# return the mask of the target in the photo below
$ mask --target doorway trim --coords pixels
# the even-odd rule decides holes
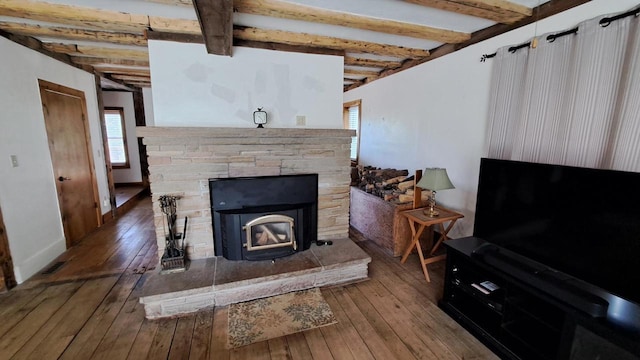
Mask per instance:
[[[91,142],[90,127],[89,127],[85,95],[83,91],[78,90],[61,85],[49,82],[45,80],[38,79],[39,88],[41,93],[44,91],[50,91],[69,96],[77,97],[80,101],[82,106],[82,119],[84,127],[84,138],[85,150],[87,153],[89,165],[89,170],[93,191],[93,200],[95,204],[95,214],[97,221],[97,228],[103,225],[100,207],[100,203],[99,194],[95,169],[95,164]],[[66,245],[67,249],[73,245],[65,227],[63,221],[63,227],[65,234]],[[60,200],[59,193],[58,198],[60,215],[62,218],[63,214],[62,204]],[[50,152],[53,151],[51,142],[48,141]],[[54,175],[55,173],[55,166],[52,161],[52,166],[54,166]],[[45,122],[47,121],[45,114]]]

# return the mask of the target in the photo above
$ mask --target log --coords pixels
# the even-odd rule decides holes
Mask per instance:
[[[379,169],[369,170],[374,176],[388,179],[396,177],[405,176],[405,178],[408,174],[408,170],[401,170],[386,168],[388,169]]]
[[[267,245],[269,238],[267,233],[265,232],[259,232],[261,233],[256,233],[256,239],[257,237],[256,243],[257,245],[262,246]]]
[[[404,175],[400,176],[399,176],[392,178],[391,178],[385,181],[383,181],[382,185],[385,186],[392,184],[398,183],[405,179],[407,177]]]
[[[405,191],[414,186],[414,182],[415,181],[412,180],[408,181],[400,182],[398,185],[398,189],[402,191]]]
[[[265,233],[266,231],[268,235],[273,244],[277,244],[281,242],[279,239],[279,237],[271,231],[268,227],[269,226],[264,226]]]
[[[400,203],[411,202],[413,201],[413,194],[401,194],[398,196],[398,200]]]
[[[260,229],[263,230],[263,234],[266,234],[266,241],[264,244],[260,243],[263,239],[264,235],[260,237],[259,243],[259,245],[264,245],[269,243],[269,241],[273,243],[273,244],[277,244],[281,242],[279,238],[279,236],[274,233],[265,225],[260,225]]]
[[[386,201],[390,201],[396,198],[397,197],[393,194],[385,194],[384,196],[384,200]]]

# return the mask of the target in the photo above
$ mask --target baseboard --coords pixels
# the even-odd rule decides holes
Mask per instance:
[[[43,269],[60,255],[66,251],[66,240],[63,238],[54,242],[45,248],[18,264],[14,257],[14,272],[17,284],[20,284]]]
[[[113,213],[110,209],[107,213],[102,214],[102,223],[103,225],[106,224],[114,219]]]

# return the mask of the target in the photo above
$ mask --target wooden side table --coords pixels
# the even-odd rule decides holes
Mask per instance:
[[[425,214],[426,208],[421,208],[404,211],[400,213],[408,218],[412,234],[412,239],[401,260],[401,263],[405,263],[409,255],[415,247],[418,253],[425,278],[427,282],[431,282],[426,265],[438,261],[445,259],[447,255],[434,255],[440,245],[444,240],[449,239],[447,235],[454,225],[457,220],[464,217],[463,215],[454,211],[439,207],[436,207],[440,214],[438,217],[431,217]],[[419,239],[425,228],[438,225],[441,235],[430,251],[429,255],[425,258]],[[446,229],[444,224],[448,222]],[[416,223],[418,226],[416,230]]]

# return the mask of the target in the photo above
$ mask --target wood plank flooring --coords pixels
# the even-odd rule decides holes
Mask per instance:
[[[442,293],[443,262],[430,265],[431,283],[426,283],[416,256],[411,256],[406,264],[400,264],[398,258],[391,258],[373,243],[354,232],[351,237],[373,258],[370,267],[370,280],[352,285],[323,288],[322,292],[338,320],[337,324],[262,342],[231,350],[226,349],[228,307],[221,307],[178,318],[148,321],[138,300],[146,277],[145,272],[158,264],[150,200],[146,198],[118,219],[96,230],[75,247],[62,254],[56,261],[64,263],[50,274],[39,274],[0,297],[0,359],[229,359],[497,359],[497,357],[439,309],[435,303]]]
[[[141,193],[146,190],[143,185],[131,185],[115,184],[115,193],[114,193],[116,200],[116,205],[119,209],[121,207],[130,200],[135,198]]]

